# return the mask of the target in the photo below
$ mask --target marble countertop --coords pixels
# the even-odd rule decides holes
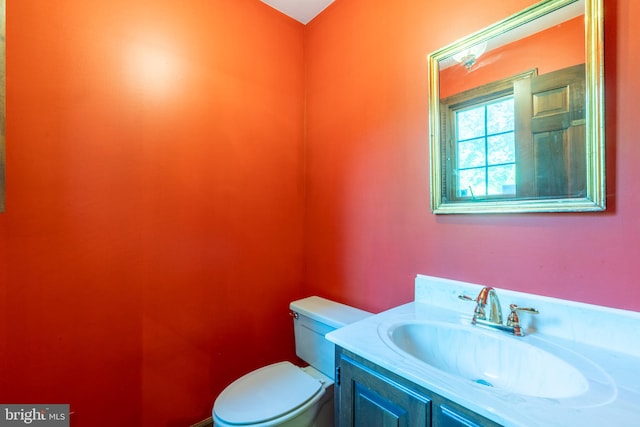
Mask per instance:
[[[473,305],[456,299],[461,292],[473,295],[482,286],[421,276],[416,279],[416,300],[341,328],[328,334],[327,338],[335,344],[498,423],[508,426],[640,426],[640,340],[639,336],[640,314],[509,291],[497,290],[504,306],[516,301],[521,306],[534,304],[540,312],[536,322],[530,322],[526,327],[529,335],[522,337],[509,337],[538,347],[563,349],[562,357],[581,371],[589,383],[588,391],[577,396],[564,398],[540,398],[485,386],[436,369],[392,348],[382,338],[388,325],[400,322],[414,322],[437,321],[469,325]],[[507,334],[500,331],[490,331],[496,334]]]

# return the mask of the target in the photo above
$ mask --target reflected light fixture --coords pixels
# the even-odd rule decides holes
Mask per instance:
[[[483,54],[487,46],[486,42],[480,43],[465,49],[453,55],[453,59],[458,62],[465,66],[465,67],[469,72],[472,67],[476,62],[479,57]]]

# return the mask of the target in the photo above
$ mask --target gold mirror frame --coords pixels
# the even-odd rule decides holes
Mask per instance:
[[[544,0],[518,13],[480,31],[476,32],[429,55],[429,102],[431,190],[431,210],[436,214],[495,213],[553,212],[571,212],[601,211],[606,209],[605,175],[604,92],[603,52],[604,48],[603,35],[603,0],[585,0],[585,50],[586,70],[585,105],[586,133],[586,197],[571,198],[483,201],[448,201],[443,199],[442,133],[440,115],[440,90],[439,67],[440,61],[451,57],[461,51],[477,44],[482,43],[580,0]]]

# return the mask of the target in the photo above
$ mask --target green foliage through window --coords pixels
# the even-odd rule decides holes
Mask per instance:
[[[456,111],[455,116],[455,126],[457,161],[457,196],[470,198],[507,195],[514,195],[516,190],[516,181],[514,107],[514,96],[509,96]]]

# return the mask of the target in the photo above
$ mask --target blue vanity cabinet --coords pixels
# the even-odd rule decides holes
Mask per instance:
[[[336,384],[334,389],[337,427],[492,427],[499,425],[469,410],[403,378],[343,349],[336,347]]]
[[[342,352],[339,357],[339,363],[336,374],[338,388],[334,386],[337,427],[356,427],[393,426],[422,427],[429,426],[431,417],[431,400],[424,395],[420,394],[396,381],[381,374],[372,368]]]

